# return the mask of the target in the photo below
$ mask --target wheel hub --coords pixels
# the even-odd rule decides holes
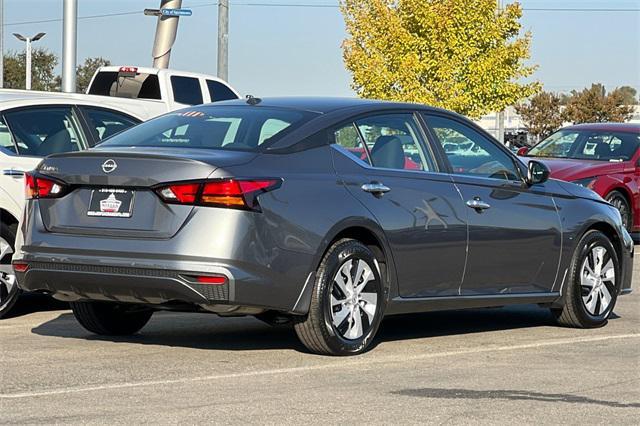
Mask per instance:
[[[582,299],[585,307],[591,315],[601,315],[606,312],[612,301],[612,297],[615,293],[615,267],[611,256],[605,247],[597,246],[592,248],[586,257],[581,268],[582,272],[581,277]]]
[[[374,286],[375,276],[372,269],[363,259],[351,259],[343,263],[334,277],[331,293],[331,308],[332,322],[338,332],[346,339],[357,339],[363,336],[369,329],[375,318],[377,302],[377,292]]]

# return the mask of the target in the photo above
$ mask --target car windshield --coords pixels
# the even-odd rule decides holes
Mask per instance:
[[[141,124],[108,139],[99,147],[137,146],[191,148],[256,151],[266,148],[316,115],[315,113],[266,107],[204,106],[173,112]]]
[[[640,144],[640,135],[631,133],[609,131],[603,130],[585,130],[568,129],[558,131],[532,148],[526,156],[539,157],[546,157],[603,161],[626,161],[632,158]]]

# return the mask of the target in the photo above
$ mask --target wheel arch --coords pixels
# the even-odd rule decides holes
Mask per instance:
[[[315,284],[315,273],[329,248],[337,241],[347,238],[358,240],[372,250],[380,267],[380,274],[386,278],[385,296],[389,301],[397,292],[396,271],[392,253],[390,247],[382,229],[376,222],[370,219],[361,217],[345,219],[332,227],[323,240],[313,261],[309,275],[312,279],[306,283],[292,312],[296,314],[307,314],[311,300],[311,293]]]
[[[0,222],[1,222],[9,226],[13,225],[18,224],[19,220],[10,212],[6,209],[0,208]]]
[[[613,226],[606,222],[599,221],[591,224],[581,233],[580,238],[582,238],[586,233],[590,231],[595,230],[602,232],[611,242],[615,250],[620,262],[622,260],[624,247],[624,243],[616,230]]]

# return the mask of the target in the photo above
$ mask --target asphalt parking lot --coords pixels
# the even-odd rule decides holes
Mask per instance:
[[[194,423],[199,422],[238,423],[468,423],[637,424],[640,414],[640,260],[635,263],[635,293],[619,300],[614,316],[606,327],[592,331],[557,328],[548,312],[536,307],[525,307],[424,314],[390,318],[384,321],[375,350],[356,358],[333,358],[308,355],[290,328],[271,328],[252,318],[223,319],[212,315],[158,313],[140,335],[119,339],[106,339],[93,336],[81,329],[65,306],[43,298],[32,298],[12,318],[0,321],[0,423]]]

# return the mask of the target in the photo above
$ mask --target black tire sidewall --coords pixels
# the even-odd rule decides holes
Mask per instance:
[[[15,249],[15,242],[17,227],[17,225],[9,226],[3,222],[0,222],[0,236],[6,240],[10,244],[12,249]],[[21,294],[21,290],[16,286],[14,286],[14,289],[11,295],[9,295],[9,299],[7,303],[0,307],[0,318],[3,318],[12,308]]]
[[[616,198],[621,200],[625,204],[627,211],[626,217],[627,223],[627,230],[631,230],[633,226],[633,212],[629,203],[624,195],[618,190],[614,190],[609,193],[605,198],[607,202],[611,203]]]
[[[617,252],[608,238],[602,233],[598,231],[589,231],[581,240],[574,256],[572,267],[572,278],[570,291],[568,292],[567,297],[571,297],[573,305],[577,308],[575,313],[579,316],[580,321],[587,327],[599,327],[606,324],[611,313],[615,306],[621,283],[621,270]],[[616,275],[615,290],[611,296],[611,301],[607,309],[603,314],[595,316],[589,313],[582,299],[580,278],[582,265],[585,258],[591,250],[596,245],[604,246],[613,260]]]
[[[322,316],[324,324],[322,328],[326,338],[325,340],[333,352],[339,355],[349,355],[363,352],[368,349],[379,328],[383,315],[385,305],[384,294],[384,284],[377,266],[374,254],[364,245],[354,240],[348,240],[339,243],[327,253],[325,260],[319,269],[318,294],[321,304]],[[365,261],[373,272],[378,296],[378,301],[373,322],[366,333],[361,338],[350,340],[342,337],[333,324],[331,312],[330,293],[333,283],[333,278],[346,261],[356,259]]]

